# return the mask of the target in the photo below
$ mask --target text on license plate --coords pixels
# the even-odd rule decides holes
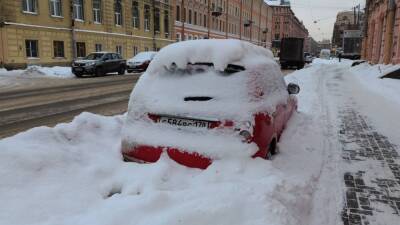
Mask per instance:
[[[164,123],[176,126],[187,127],[207,128],[209,128],[210,123],[206,121],[196,120],[187,119],[177,118],[165,117],[161,117],[159,121],[160,123]]]

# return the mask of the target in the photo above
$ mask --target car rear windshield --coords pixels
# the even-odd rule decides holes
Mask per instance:
[[[85,59],[90,60],[97,60],[102,58],[104,54],[105,53],[91,53],[93,54],[89,54],[86,58],[85,56]]]
[[[202,73],[211,70],[213,70],[217,72],[222,75],[229,75],[246,70],[243,66],[231,64],[228,64],[224,71],[216,71],[214,68],[214,64],[212,63],[197,63],[191,64],[190,62],[185,69],[178,69],[175,64],[172,64],[167,70],[172,73],[183,74],[193,74]]]

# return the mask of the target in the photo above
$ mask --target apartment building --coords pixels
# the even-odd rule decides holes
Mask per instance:
[[[14,0],[0,0],[0,64],[7,68],[22,68],[32,64],[36,64],[49,66],[56,65],[69,65],[72,59],[82,57],[93,51],[111,51],[120,53],[125,58],[129,58],[141,51],[156,50],[175,41],[173,34],[173,23],[174,19],[173,4],[168,0]]]
[[[272,26],[273,41],[279,42],[282,38],[289,37],[308,38],[308,31],[302,22],[297,18],[289,5],[279,5],[277,6],[272,6],[273,10],[273,28]]]
[[[202,39],[207,38],[224,38],[245,40],[261,46],[270,47],[271,43],[272,9],[262,0],[175,0],[175,37],[177,41]]]

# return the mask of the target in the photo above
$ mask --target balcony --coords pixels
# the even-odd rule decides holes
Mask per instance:
[[[223,11],[222,7],[214,7],[211,13],[212,16],[217,17],[221,16],[223,12]]]

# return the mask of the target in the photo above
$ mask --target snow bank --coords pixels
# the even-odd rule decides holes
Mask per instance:
[[[0,69],[0,76],[13,76],[32,77],[41,77],[62,78],[75,78],[75,77],[72,73],[70,67],[61,67],[57,66],[53,67],[29,66],[27,69],[23,70],[16,70],[8,71],[4,69]]]
[[[4,204],[0,204],[0,224],[19,225],[31,225],[57,224],[62,225],[79,224],[114,225],[123,224],[142,225],[147,224],[164,225],[184,224],[188,225],[203,224],[234,225],[280,225],[307,224],[314,182],[311,178],[314,172],[306,169],[310,162],[303,163],[313,158],[309,155],[304,155],[304,144],[282,148],[282,152],[292,156],[293,161],[282,160],[274,162],[248,158],[237,160],[227,160],[215,162],[205,171],[183,167],[164,156],[155,164],[124,163],[121,158],[120,149],[120,134],[123,117],[106,117],[85,113],[75,118],[71,124],[61,124],[53,128],[37,128],[10,138],[0,140],[0,199]],[[303,170],[291,170],[290,168],[301,165]],[[295,128],[288,134],[300,135]]]
[[[258,112],[273,112],[278,104],[287,102],[288,94],[282,74],[271,53],[263,48],[248,43],[235,40],[197,40],[177,43],[163,48],[156,56],[149,66],[149,70],[141,76],[132,93],[130,99],[127,119],[123,134],[123,140],[129,142],[126,144],[134,144],[167,147],[174,147],[191,152],[196,152],[214,158],[252,156],[257,150],[256,144],[243,144],[238,134],[231,131],[199,131],[189,128],[180,130],[172,129],[168,125],[156,124],[148,118],[148,114],[195,118],[213,121],[232,121],[239,126],[242,123],[248,121],[254,124],[254,115]],[[245,70],[231,74],[222,73],[229,64],[245,66]],[[200,63],[213,63],[214,67],[202,66],[200,72],[196,69],[188,70],[188,64]],[[206,101],[184,101],[185,97],[205,96],[212,99]],[[180,68],[172,71],[168,69],[174,62]]]

